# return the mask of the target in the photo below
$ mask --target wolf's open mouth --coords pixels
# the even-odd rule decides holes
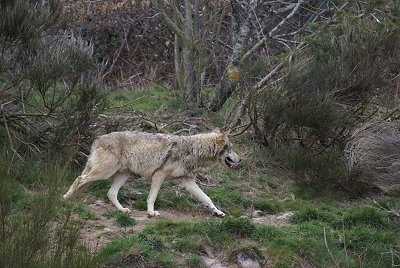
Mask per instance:
[[[230,169],[231,167],[231,169],[236,167],[238,163],[234,162],[230,157],[226,157],[225,159],[225,163]]]

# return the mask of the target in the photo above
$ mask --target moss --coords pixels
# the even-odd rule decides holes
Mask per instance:
[[[232,64],[229,64],[228,67],[228,77],[234,81],[236,83],[240,82],[241,76],[239,71],[237,67]]]

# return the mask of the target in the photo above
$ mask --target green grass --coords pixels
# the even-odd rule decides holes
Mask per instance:
[[[80,216],[81,219],[86,220],[90,219],[93,220],[99,219],[99,217],[92,211],[87,208],[88,207],[80,203],[77,202],[73,204],[73,212]]]
[[[227,261],[234,259],[237,253],[245,248],[254,255],[255,260],[263,261],[262,256],[269,256],[275,267],[288,267],[297,266],[301,263],[307,262],[318,267],[334,266],[345,267],[390,267],[391,263],[390,249],[399,244],[398,220],[388,214],[368,205],[330,208],[323,204],[306,207],[296,211],[292,219],[292,225],[283,227],[264,225],[255,225],[247,218],[226,217],[226,219],[195,222],[177,222],[161,219],[138,234],[118,240],[118,250],[116,245],[106,245],[99,253],[105,264],[113,261],[117,253],[119,259],[123,259],[133,245],[140,245],[137,254],[145,257],[148,263],[169,267],[172,260],[180,259],[184,256],[184,262],[173,262],[175,267],[183,267],[201,265],[201,257],[205,248],[220,252],[226,252]],[[163,258],[153,255],[154,250],[162,250]]]
[[[96,181],[90,184],[89,190],[93,195],[94,197],[98,198],[107,199],[107,195],[108,191],[110,188],[111,184],[111,180],[98,180],[100,181]]]
[[[189,254],[189,255],[185,260],[185,264],[189,267],[206,267],[203,259],[199,255],[195,254]]]
[[[121,227],[125,227],[132,226],[136,224],[136,220],[132,217],[130,217],[128,213],[119,213],[116,218],[116,224]]]
[[[179,109],[183,107],[183,102],[180,98],[178,91],[171,91],[166,89],[162,87],[155,87],[153,88],[140,89],[132,91],[112,91],[107,94],[107,98],[109,102],[109,107],[116,109],[131,109],[144,112],[152,112],[152,113],[156,111],[160,112],[167,109]]]
[[[258,197],[254,202],[254,208],[258,210],[260,210],[265,213],[272,214],[278,213],[279,212],[283,210],[281,203],[273,199]]]

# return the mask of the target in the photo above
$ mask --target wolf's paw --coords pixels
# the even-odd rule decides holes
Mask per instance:
[[[122,211],[121,212],[125,213],[129,213],[132,211],[128,208],[122,208],[118,210]]]
[[[160,213],[157,211],[148,211],[148,215],[149,217],[160,216]]]
[[[225,217],[225,213],[224,213],[221,211],[217,209],[214,209],[213,212],[213,214],[217,216],[223,218],[221,217]]]
[[[68,199],[71,195],[67,193],[63,195],[63,199]]]

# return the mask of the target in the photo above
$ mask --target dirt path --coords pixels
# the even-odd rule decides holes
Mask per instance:
[[[177,211],[172,211],[164,210],[160,211],[161,215],[160,217],[148,217],[146,211],[139,211],[135,210],[131,211],[130,216],[136,220],[136,224],[128,227],[121,227],[116,224],[115,218],[105,216],[107,212],[114,211],[115,207],[110,203],[99,199],[88,204],[88,209],[96,214],[96,219],[90,219],[86,220],[81,232],[84,243],[87,244],[91,251],[96,252],[102,246],[121,236],[126,236],[140,232],[142,230],[150,224],[156,222],[161,218],[168,219],[175,221],[199,221],[216,219],[215,217],[203,211],[196,212],[198,214],[190,213],[181,213]],[[255,224],[265,224],[278,226],[289,225],[288,220],[292,214],[290,211],[285,213],[259,216],[254,214],[250,217]]]
[[[211,215],[206,215],[203,213],[194,214],[180,213],[176,211],[172,211],[164,210],[160,211],[161,215],[160,217],[148,217],[147,212],[143,211],[132,210],[129,215],[137,221],[135,225],[127,227],[121,227],[116,224],[115,218],[111,217],[107,217],[104,215],[108,212],[117,210],[111,203],[99,199],[87,206],[89,210],[95,213],[97,219],[90,219],[86,220],[81,232],[83,241],[88,245],[91,251],[95,252],[102,246],[110,242],[120,236],[126,236],[140,232],[142,230],[150,224],[155,222],[161,218],[168,219],[175,221],[197,221],[211,219],[215,217]]]

